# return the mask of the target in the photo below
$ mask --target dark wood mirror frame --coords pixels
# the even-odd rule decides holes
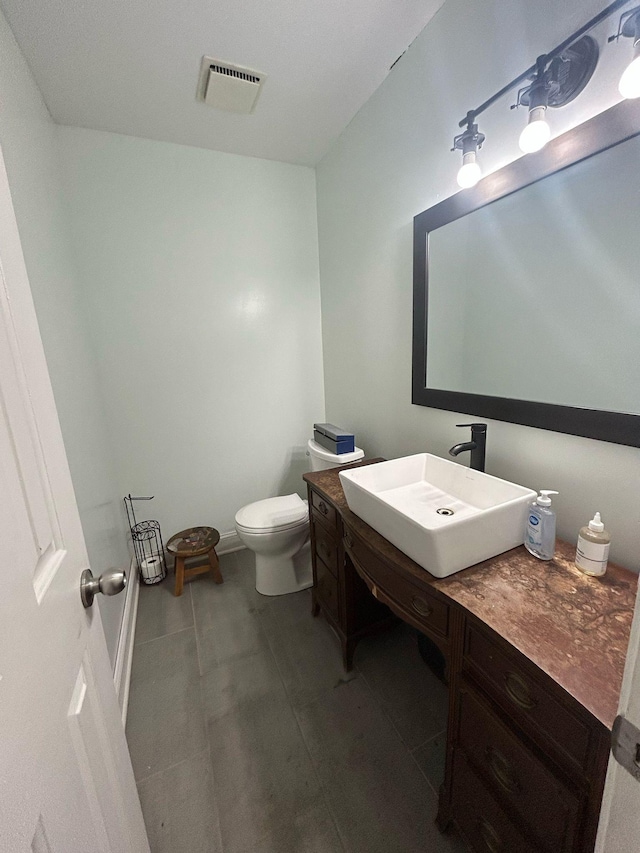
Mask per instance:
[[[623,101],[577,127],[554,139],[541,152],[524,156],[482,179],[474,188],[459,192],[414,217],[413,367],[412,384],[412,404],[500,420],[640,448],[640,415],[568,406],[429,388],[426,384],[427,367],[428,289],[428,234],[436,229],[576,163],[608,149],[640,134],[640,101]],[[630,365],[630,369],[637,369],[638,365]]]

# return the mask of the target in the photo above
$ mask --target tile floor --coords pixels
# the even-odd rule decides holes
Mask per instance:
[[[443,776],[446,691],[421,661],[413,632],[407,625],[359,643],[352,674],[343,672],[337,639],[323,619],[310,616],[310,591],[277,598],[261,597],[254,589],[253,554],[243,551],[221,557],[224,585],[216,586],[208,575],[194,579],[177,600],[172,594],[172,575],[159,586],[141,587],[127,727],[127,736],[153,853],[463,853],[467,849],[455,835],[441,836],[434,824],[437,789]]]

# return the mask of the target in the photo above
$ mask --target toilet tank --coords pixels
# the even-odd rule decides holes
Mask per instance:
[[[308,452],[311,462],[311,470],[316,471],[328,469],[342,465],[353,463],[358,461],[364,457],[364,451],[356,446],[353,452],[338,454],[334,454],[322,447],[311,438],[308,442]]]

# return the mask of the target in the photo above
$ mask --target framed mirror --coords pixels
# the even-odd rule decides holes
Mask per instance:
[[[640,447],[640,121],[640,103],[626,100],[550,142],[542,151],[521,158],[414,218],[413,403],[420,405]]]

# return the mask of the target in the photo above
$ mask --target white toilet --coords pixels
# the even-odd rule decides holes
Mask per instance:
[[[313,581],[310,553],[308,503],[295,493],[290,495],[270,498],[252,503],[239,510],[235,517],[236,530],[240,539],[247,548],[256,554],[256,590],[263,595],[276,596],[303,590],[311,586]],[[311,461],[311,470],[316,471],[351,463],[363,458],[364,451],[356,447],[353,452],[337,455],[326,450],[312,440],[308,440],[308,451]]]

